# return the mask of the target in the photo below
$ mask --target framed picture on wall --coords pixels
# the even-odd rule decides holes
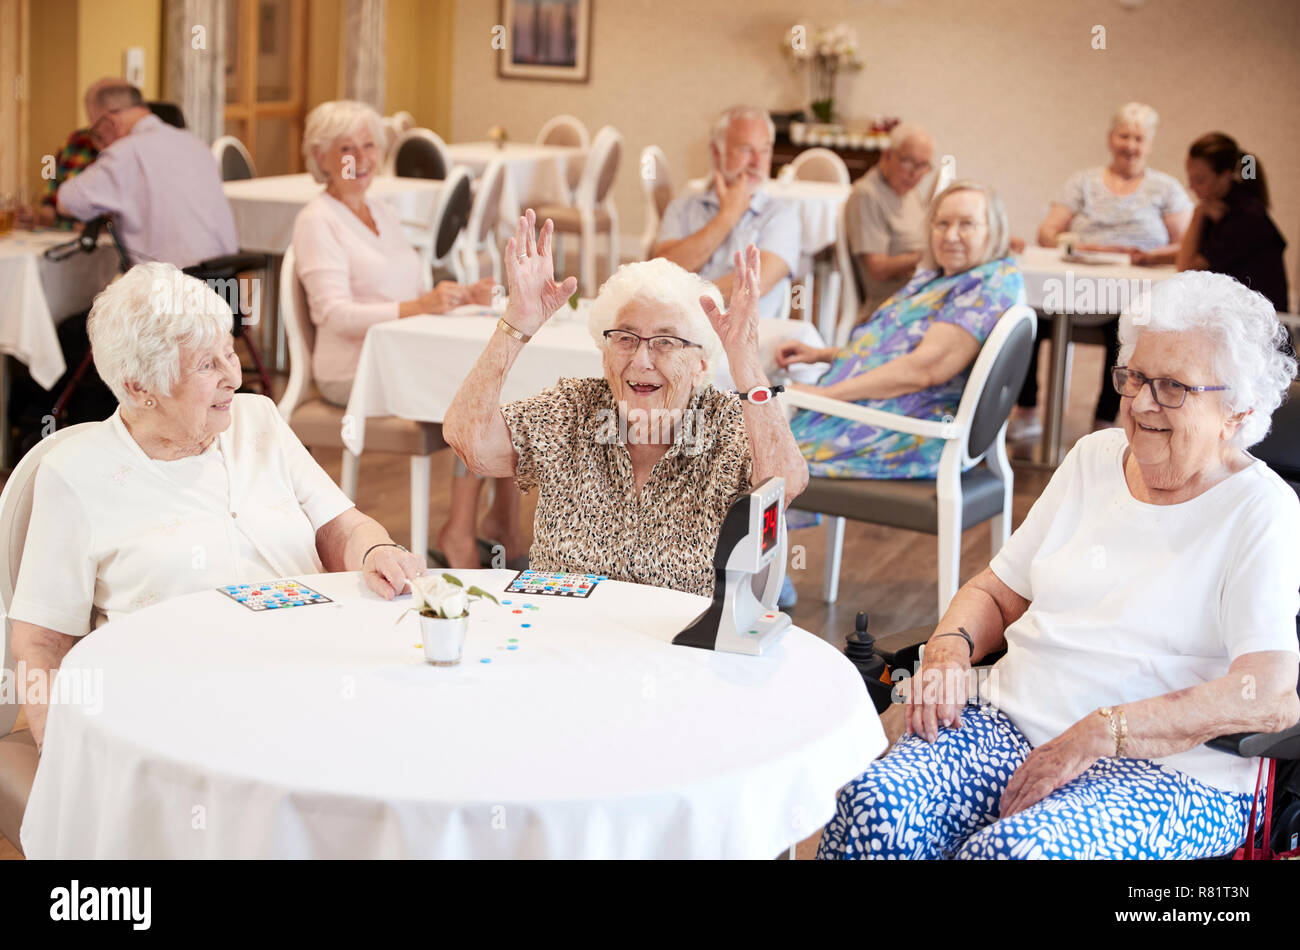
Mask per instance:
[[[586,82],[588,78],[592,0],[501,0],[499,24],[504,27],[503,47],[498,53],[498,75],[504,78],[535,79]]]

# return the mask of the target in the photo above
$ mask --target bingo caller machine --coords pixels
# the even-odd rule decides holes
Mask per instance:
[[[773,477],[757,488],[736,497],[724,518],[715,552],[715,588],[711,605],[673,640],[675,644],[758,656],[776,643],[791,625],[790,616],[777,610],[777,602],[786,572],[787,537],[783,514],[784,478]],[[753,593],[755,577],[765,569],[761,599]]]

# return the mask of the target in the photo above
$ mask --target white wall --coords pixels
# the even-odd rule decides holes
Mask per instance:
[[[559,112],[574,113],[593,130],[612,122],[628,142],[616,194],[625,235],[638,235],[644,220],[634,158],[647,143],[662,146],[678,181],[707,171],[706,136],[711,117],[740,100],[783,111],[807,104],[807,79],[789,72],[779,50],[785,31],[794,23],[833,25],[846,20],[856,26],[867,67],[840,81],[841,113],[850,118],[880,112],[932,128],[941,153],[955,154],[959,175],[987,180],[1004,196],[1015,232],[1030,238],[1053,196],[1072,171],[1108,160],[1104,139],[1112,110],[1129,99],[1148,102],[1162,115],[1151,165],[1182,178],[1186,146],[1204,131],[1224,130],[1259,157],[1269,177],[1275,221],[1291,243],[1288,259],[1295,300],[1300,207],[1300,6],[1296,0],[1137,0],[1068,0],[808,0],[796,6],[775,0],[595,0],[590,82],[579,84],[498,79],[490,39],[499,11],[495,2],[457,0],[451,122],[453,140],[481,139],[488,127],[501,123],[515,140],[531,140],[547,117]],[[1107,49],[1092,49],[1093,27],[1105,26]]]

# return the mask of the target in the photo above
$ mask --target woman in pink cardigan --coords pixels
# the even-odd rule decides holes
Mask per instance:
[[[467,287],[448,280],[427,291],[421,260],[410,244],[397,213],[383,200],[367,198],[366,191],[381,166],[384,137],[379,115],[364,102],[340,101],[323,103],[308,115],[303,140],[304,159],[313,177],[326,186],[323,193],[302,209],[295,223],[293,245],[297,273],[305,289],[311,318],[317,329],[312,372],[323,399],[346,407],[366,331],[376,323],[424,314],[441,314],[463,304],[490,304],[493,283],[489,278]],[[467,568],[481,565],[474,527],[480,481],[457,462],[452,486],[451,515],[438,534],[438,553],[449,566]],[[521,551],[518,523],[518,491],[509,484],[497,486],[493,504],[483,523],[483,535],[503,543],[508,557]]]

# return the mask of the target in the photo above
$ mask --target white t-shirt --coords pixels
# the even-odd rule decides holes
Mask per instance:
[[[1007,654],[994,668],[987,695],[1037,747],[1101,707],[1143,700],[1225,676],[1232,661],[1244,654],[1262,651],[1297,651],[1295,619],[1300,600],[1300,500],[1276,474],[1258,461],[1187,502],[1162,507],[1137,501],[1129,491],[1122,468],[1128,440],[1122,429],[1110,429],[1083,438],[1068,455],[1021,526],[990,564],[1002,582],[1032,602],[1024,615],[1006,630]],[[1156,761],[1219,789],[1252,794],[1258,763],[1201,746]]]
[[[168,462],[150,459],[122,424],[119,413],[58,445],[42,460],[35,481],[32,512],[10,617],[79,637],[108,621],[169,598],[219,586],[323,571],[314,543],[317,530],[353,505],[307,452],[267,397],[238,393],[231,404],[232,423],[203,455]]]

